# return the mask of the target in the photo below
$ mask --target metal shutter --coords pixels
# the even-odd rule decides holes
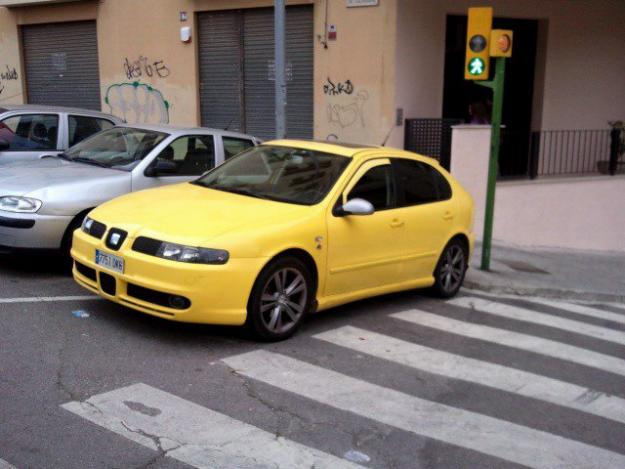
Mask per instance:
[[[203,13],[199,15],[200,92],[202,119],[203,125],[223,127],[232,119],[230,111],[239,110],[238,129],[265,139],[275,138],[275,105],[274,84],[270,70],[274,57],[274,18],[272,9],[263,8],[213,13]],[[294,6],[286,9],[286,60],[290,67],[290,78],[287,84],[287,137],[312,138],[313,130],[313,6]]]
[[[215,13],[205,13],[198,15],[198,39],[200,86],[200,101],[202,125],[215,128],[245,131],[245,125],[243,117],[243,97],[242,93],[243,79],[242,40],[241,19],[238,12],[217,12]]]
[[[246,132],[264,139],[275,138],[275,94],[274,90],[275,82],[269,80],[269,63],[274,59],[273,14],[273,9],[244,10],[244,47],[245,69],[245,108]]]
[[[28,102],[36,104],[70,106],[97,110],[101,109],[96,26],[96,21],[87,21],[83,22],[60,23],[37,25],[26,25],[21,27]]]
[[[287,84],[287,137],[292,138],[313,138],[313,69],[314,23],[312,6],[287,7],[286,14],[286,62],[291,64],[292,78]]]

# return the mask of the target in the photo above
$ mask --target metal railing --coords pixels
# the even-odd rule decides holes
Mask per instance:
[[[531,179],[544,176],[576,176],[620,173],[625,171],[625,161],[618,160],[623,158],[620,147],[621,131],[609,130],[545,130],[531,133],[530,142],[528,173]]]
[[[413,118],[405,120],[404,149],[418,153],[438,159],[441,165],[449,170],[451,157],[451,148],[452,126],[463,123],[462,119],[434,118]]]

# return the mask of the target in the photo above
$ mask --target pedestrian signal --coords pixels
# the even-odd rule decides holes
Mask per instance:
[[[493,7],[473,7],[469,9],[468,17],[465,68],[465,79],[472,80],[487,80],[489,76],[489,49],[491,41],[491,34],[493,11]]]

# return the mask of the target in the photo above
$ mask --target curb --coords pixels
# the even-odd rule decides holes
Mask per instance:
[[[621,303],[625,304],[625,295],[620,295],[601,292],[596,292],[550,288],[544,288],[525,285],[516,286],[510,285],[497,285],[484,283],[467,278],[466,277],[463,286],[466,288],[496,294],[504,294],[522,296],[534,296],[555,299],[608,302]]]

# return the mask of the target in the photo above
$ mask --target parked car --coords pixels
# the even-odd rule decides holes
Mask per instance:
[[[63,151],[96,133],[122,123],[121,119],[108,114],[84,109],[34,105],[14,105],[0,107],[0,164],[36,159],[53,151]]]
[[[321,310],[366,297],[420,287],[432,287],[441,297],[455,296],[463,281],[473,243],[472,225],[473,203],[471,197],[435,160],[400,150],[313,142],[284,140],[265,143],[241,154],[192,182],[127,195],[101,205],[90,213],[80,229],[75,231],[71,255],[75,261],[73,273],[76,282],[100,296],[148,314],[175,321],[237,325],[247,324],[262,340],[281,340],[294,333],[306,312]]]
[[[0,248],[11,250],[18,248],[69,250],[72,231],[80,226],[86,213],[103,202],[129,192],[195,179],[233,154],[258,143],[254,137],[239,133],[203,128],[177,128],[170,126],[138,126],[122,125],[103,131],[90,137],[63,153],[49,153],[32,162],[4,166],[0,172]]]

